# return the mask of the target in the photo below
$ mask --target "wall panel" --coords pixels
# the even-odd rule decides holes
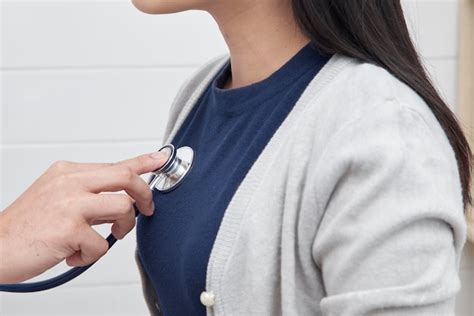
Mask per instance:
[[[0,204],[3,208],[12,201],[55,160],[100,161],[115,161],[157,149],[160,145],[170,105],[180,85],[201,63],[228,50],[214,21],[207,14],[200,12],[187,12],[173,15],[157,16],[143,14],[134,9],[129,0],[6,0],[1,2],[0,83],[1,109]],[[146,315],[133,256],[135,237],[133,232],[92,269],[75,281],[57,290],[31,295],[0,295],[0,315]],[[453,110],[457,109],[458,69],[458,0],[403,0],[411,32],[434,81]],[[473,316],[474,247],[469,244],[466,248],[461,264],[462,290],[459,295],[457,306],[458,316]],[[43,278],[64,270],[66,266],[62,265],[48,272]],[[98,230],[104,235],[109,227],[103,227]]]

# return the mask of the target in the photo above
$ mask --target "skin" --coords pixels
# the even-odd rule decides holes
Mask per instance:
[[[117,239],[121,239],[135,227],[135,212],[133,206],[134,200],[141,213],[147,216],[153,215],[154,206],[152,199],[152,193],[147,184],[139,175],[155,170],[165,163],[167,157],[160,153],[144,155],[117,163],[104,164],[98,163],[77,163],[62,161],[56,162],[17,199],[0,214],[0,283],[17,283],[38,275],[64,260],[71,266],[81,266],[89,264],[97,260],[108,251],[107,241],[90,226],[105,223],[112,223],[112,233]],[[124,190],[124,193],[110,193]]]
[[[151,14],[160,14],[171,13],[189,10],[202,10],[208,12],[216,21],[229,49],[232,75],[226,84],[224,88],[236,88],[248,85],[263,80],[277,70],[311,40],[301,32],[293,16],[290,0],[146,0],[132,0],[133,4],[141,11]]]
[[[0,215],[0,283],[12,283],[26,280],[39,274],[64,260],[71,266],[82,266],[98,260],[107,250],[107,242],[90,227],[95,224],[112,223],[112,233],[120,240],[136,225],[132,204],[134,200],[144,215],[151,215],[153,209],[151,193],[146,184],[138,175],[157,169],[165,162],[164,158],[154,158],[149,154],[133,159],[115,164],[83,164],[67,162],[55,163],[22,195]],[[300,30],[292,14],[290,0],[131,0],[140,11],[151,14],[165,14],[191,10],[202,10],[208,12],[216,21],[229,49],[232,75],[225,84],[224,88],[238,88],[263,80],[276,71],[308,43],[309,39]],[[124,190],[123,194],[100,193]]]

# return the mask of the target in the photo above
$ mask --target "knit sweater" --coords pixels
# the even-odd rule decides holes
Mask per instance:
[[[460,179],[454,153],[444,132],[428,106],[413,90],[380,67],[335,54],[310,83],[245,176],[226,209],[208,262],[203,303],[207,304],[207,315],[454,315],[455,296],[461,287],[458,272],[461,254],[466,238],[466,224],[464,220]],[[164,137],[165,144],[171,140],[198,99],[214,76],[228,60],[229,56],[221,56],[201,67],[181,88],[172,106]],[[145,295],[151,314],[160,315],[159,304],[152,288],[138,261],[142,276]]]
[[[152,285],[164,316],[206,316],[206,308],[200,300],[200,295],[206,288],[206,270],[213,244],[223,216],[230,200],[248,171],[263,149],[292,108],[308,84],[329,59],[331,55],[323,55],[311,44],[307,44],[283,65],[264,80],[242,87],[230,89],[223,89],[225,82],[232,75],[230,63],[225,64],[194,106],[171,141],[175,147],[190,146],[194,151],[193,165],[185,180],[175,189],[169,192],[153,191],[155,210],[153,217],[139,216],[137,223],[137,249],[140,261]]]

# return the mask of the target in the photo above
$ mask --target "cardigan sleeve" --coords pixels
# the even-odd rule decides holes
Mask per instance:
[[[464,219],[459,175],[455,158],[444,133],[434,117],[430,117],[426,112],[392,100],[367,112],[359,118],[347,124],[333,136],[324,154],[327,165],[322,176],[335,178],[329,197],[319,201],[324,212],[312,246],[313,259],[321,271],[326,295],[320,302],[320,307],[324,315],[454,315],[455,296],[460,288],[458,273],[460,257],[466,237],[466,224]]]

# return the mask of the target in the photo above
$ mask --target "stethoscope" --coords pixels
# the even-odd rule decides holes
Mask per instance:
[[[161,192],[169,192],[177,187],[182,182],[184,178],[189,172],[193,164],[195,156],[192,148],[187,146],[181,147],[177,149],[171,144],[167,144],[158,150],[168,155],[167,161],[158,169],[152,172],[152,176],[148,182],[148,184],[151,190],[156,189]],[[0,291],[7,292],[14,292],[23,293],[43,291],[59,286],[72,280],[90,268],[95,262],[86,266],[73,268],[64,273],[53,278],[37,282],[12,284],[0,284]],[[106,239],[110,248],[114,245],[117,240],[111,233]],[[140,213],[135,204],[134,207],[137,217]]]

